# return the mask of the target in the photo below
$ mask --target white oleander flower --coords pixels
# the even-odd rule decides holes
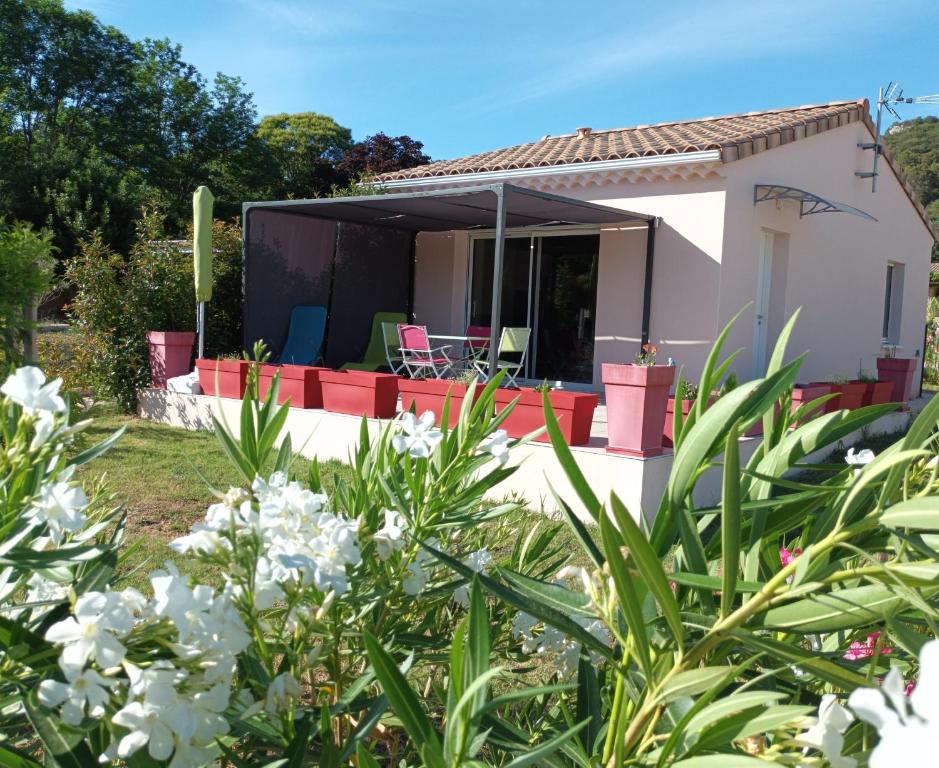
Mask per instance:
[[[490,454],[499,461],[500,465],[505,465],[509,458],[509,450],[508,435],[505,429],[498,429],[482,441],[479,446],[479,449]]]
[[[230,548],[231,546],[217,531],[204,524],[194,524],[190,533],[172,540],[169,545],[171,549],[181,554],[185,554],[190,551],[203,554],[211,554],[223,548]]]
[[[378,557],[383,561],[387,560],[395,551],[400,551],[405,546],[404,533],[406,522],[400,514],[392,510],[384,509],[384,525],[373,536]]]
[[[406,595],[416,596],[421,593],[426,585],[427,581],[427,577],[420,562],[417,561],[410,563],[407,567],[408,574],[402,582],[402,588]]]
[[[88,498],[80,486],[67,482],[54,482],[42,486],[39,496],[33,502],[27,513],[27,517],[48,525],[50,538],[57,544],[61,542],[64,532],[76,533],[84,527],[86,520],[83,510],[88,506]]]
[[[300,685],[294,677],[288,673],[282,673],[273,679],[268,686],[264,709],[269,714],[275,714],[286,711],[296,699],[300,698],[301,692]]]
[[[51,626],[45,634],[45,639],[64,646],[60,658],[62,669],[82,669],[87,661],[96,661],[101,668],[117,666],[123,659],[127,649],[116,638],[129,632],[133,625],[133,616],[120,593],[106,592],[89,592],[78,598],[73,610],[74,615]]]
[[[64,400],[58,393],[62,384],[62,379],[56,379],[48,383],[45,374],[36,366],[25,366],[19,368],[7,378],[5,382],[0,388],[0,392],[13,402],[21,406],[25,412],[31,414],[42,411],[54,413],[63,413],[66,409],[66,405]]]
[[[40,573],[36,572],[31,575],[27,581],[27,588],[26,603],[58,602],[66,599],[68,592],[68,586],[50,580],[43,577]]]
[[[839,704],[836,695],[826,693],[822,698],[819,706],[817,720],[810,728],[797,737],[797,742],[803,746],[821,751],[832,768],[854,768],[857,764],[856,759],[841,755],[844,745],[844,734],[854,720],[853,714]]]
[[[926,642],[921,651],[919,678],[913,691],[906,697],[903,677],[895,666],[891,669],[880,689],[864,688],[856,689],[849,698],[848,705],[858,718],[871,725],[878,731],[879,741],[870,754],[868,762],[870,768],[894,768],[898,766],[919,766],[932,765],[935,757],[932,753],[936,743],[936,734],[939,730],[939,639]]]
[[[49,411],[40,411],[37,419],[34,424],[34,435],[30,443],[30,451],[36,451],[44,445],[52,436],[56,430],[56,421],[54,413]]]
[[[60,663],[66,682],[47,679],[41,682],[38,689],[39,702],[50,709],[62,705],[61,714],[62,721],[70,725],[78,725],[86,715],[93,718],[101,718],[105,713],[105,706],[110,700],[110,687],[114,682],[105,678],[92,668],[84,669]]]
[[[149,756],[159,762],[168,759],[174,750],[174,737],[172,731],[162,718],[167,709],[165,702],[160,706],[146,700],[130,702],[112,717],[113,723],[130,731],[118,742],[117,755],[123,760],[147,745]]]
[[[855,452],[855,448],[853,447],[848,449],[845,459],[846,463],[854,467],[854,472],[855,476],[859,475],[863,467],[871,462],[875,459],[875,454],[869,449],[865,449]]]
[[[392,446],[399,454],[407,452],[414,458],[428,458],[442,439],[442,431],[435,427],[435,415],[430,411],[423,412],[419,419],[412,413],[408,411],[403,414],[398,422],[398,426],[402,433],[395,436],[392,440]]]
[[[476,573],[487,573],[493,559],[487,547],[483,547],[464,558],[463,563],[470,568]],[[455,589],[453,593],[453,600],[464,608],[469,608],[469,584],[463,584]]]
[[[521,647],[523,653],[529,654],[535,652],[538,647],[538,641],[534,634],[534,627],[539,621],[528,614],[520,612],[513,617],[512,624],[512,636],[522,641]]]

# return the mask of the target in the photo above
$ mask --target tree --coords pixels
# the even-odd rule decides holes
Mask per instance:
[[[346,150],[337,165],[337,170],[349,180],[353,181],[361,177],[367,177],[389,172],[406,169],[429,163],[431,158],[423,152],[423,143],[412,139],[406,135],[390,137],[380,132],[352,145]]]
[[[884,138],[891,154],[900,166],[935,224],[939,228],[939,118],[932,116],[897,123],[888,130]],[[939,248],[933,247],[933,260],[939,260]]]
[[[350,130],[339,125],[333,118],[313,112],[291,114],[283,113],[262,118],[255,134],[268,152],[275,169],[270,197],[313,197],[324,193],[341,180],[334,168],[352,142]]]

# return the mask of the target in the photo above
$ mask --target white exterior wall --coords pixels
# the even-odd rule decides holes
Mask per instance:
[[[805,351],[810,353],[800,373],[800,380],[856,377],[859,367],[874,373],[881,348],[886,271],[888,259],[905,264],[899,356],[921,356],[932,237],[887,162],[881,162],[877,193],[872,195],[870,179],[857,178],[854,171],[870,171],[872,152],[859,149],[856,144],[873,140],[864,124],[857,122],[724,165],[727,187],[723,265],[720,288],[720,322],[721,326],[756,295],[761,233],[764,229],[788,235],[788,264],[784,294],[785,318],[801,306],[802,310],[788,348],[790,357]],[[754,184],[773,183],[796,187],[863,210],[878,219],[876,223],[846,213],[826,213],[799,218],[798,202],[753,204]],[[755,318],[752,306],[739,320],[727,349],[746,347],[736,366],[740,376],[751,376]]]
[[[786,252],[785,274],[777,270],[771,287],[776,314],[770,318],[770,349],[785,319],[801,306],[802,312],[789,346],[790,355],[810,351],[799,378],[805,380],[857,375],[859,366],[873,373],[881,346],[886,264],[889,259],[904,265],[900,356],[921,356],[932,237],[887,163],[882,163],[877,194],[870,193],[870,180],[854,177],[854,171],[870,170],[871,152],[857,149],[857,143],[872,140],[869,131],[859,121],[721,166],[707,179],[629,182],[552,188],[551,192],[663,218],[656,236],[650,338],[659,348],[659,359],[674,358],[688,377],[697,378],[719,330],[734,314],[756,298],[762,229],[777,233],[776,252]],[[602,362],[629,362],[639,347],[646,241],[645,227],[633,225],[601,228],[593,384],[599,386]],[[415,315],[438,333],[462,333],[466,326],[465,307],[469,237],[465,231],[441,235],[421,234],[417,243]],[[879,219],[876,223],[840,212],[799,218],[797,202],[753,204],[754,184],[773,183],[797,187],[861,209]],[[745,348],[735,367],[742,380],[751,377],[755,319],[752,305],[741,317],[725,349]],[[537,187],[537,179],[512,179],[516,183]],[[449,290],[450,307],[443,306]]]

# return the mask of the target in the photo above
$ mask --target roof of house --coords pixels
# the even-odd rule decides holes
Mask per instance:
[[[939,262],[931,262],[930,267],[930,273],[939,275]]]
[[[722,163],[730,162],[860,120],[867,124],[873,136],[875,130],[870,118],[868,100],[862,99],[689,120],[599,131],[583,129],[573,134],[546,136],[538,141],[449,160],[445,160],[380,175],[377,181],[410,180],[484,172],[567,165],[640,157],[672,155],[718,149]],[[884,148],[884,156],[934,237],[939,236],[931,220],[899,168]]]

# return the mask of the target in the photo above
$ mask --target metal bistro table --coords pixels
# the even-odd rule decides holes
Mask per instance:
[[[488,352],[490,338],[479,336],[428,334],[429,339],[455,343],[450,346],[460,348],[460,357],[452,361],[451,368],[458,368],[462,371],[474,369],[478,361],[485,357]]]

